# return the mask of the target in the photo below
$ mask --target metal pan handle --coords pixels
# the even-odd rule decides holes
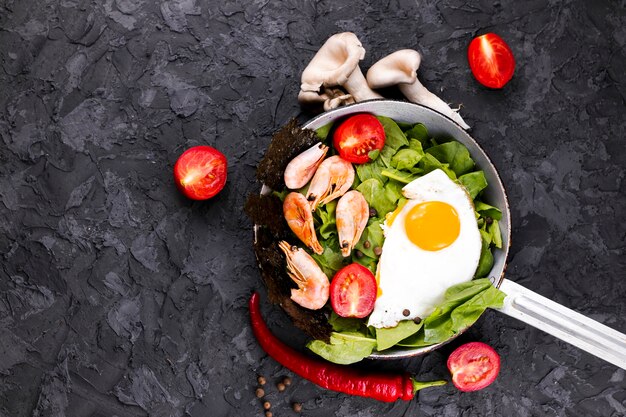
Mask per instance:
[[[626,335],[550,300],[511,281],[504,279],[499,287],[507,296],[504,301],[504,305],[499,311],[533,326],[611,363],[626,370]]]

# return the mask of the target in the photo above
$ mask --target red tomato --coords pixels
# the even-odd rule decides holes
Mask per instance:
[[[491,347],[481,342],[471,342],[460,346],[452,352],[447,361],[447,366],[451,373],[453,384],[461,391],[465,392],[476,391],[484,388],[491,384],[496,378],[500,369],[500,357],[496,351]]]
[[[468,48],[468,59],[471,70],[475,78],[483,85],[490,88],[498,89],[503,87],[513,76],[515,65],[515,60],[512,51],[502,38],[493,33],[487,33],[473,39]]]
[[[177,187],[189,198],[195,200],[203,200],[208,199],[214,196],[223,189],[226,181],[227,171],[227,161],[225,156],[220,152],[214,148],[209,146],[196,146],[185,151],[178,159],[174,167],[174,175]]]
[[[343,121],[337,128],[334,133],[333,140],[333,144],[341,157],[346,160],[356,164],[362,164],[370,161],[368,153],[374,150],[381,150],[385,143],[385,134],[384,129],[381,123],[377,118],[370,114],[358,114],[350,117]]]
[[[357,263],[353,263],[338,271],[333,278],[330,287],[330,299],[333,310],[341,317],[347,317],[364,318],[372,312],[376,298],[377,288],[377,283],[375,277],[369,269]]]

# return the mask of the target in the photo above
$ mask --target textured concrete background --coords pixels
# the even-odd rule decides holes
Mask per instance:
[[[0,383],[0,416],[261,416],[261,405],[254,395],[257,373],[266,375],[275,417],[291,415],[290,401],[303,401],[304,416],[626,416],[625,372],[512,319],[490,312],[454,344],[423,358],[365,366],[409,371],[424,379],[447,377],[445,358],[461,342],[480,340],[493,345],[503,358],[502,372],[492,387],[465,395],[450,386],[424,391],[411,403],[384,404],[325,391],[297,377],[285,393],[277,393],[273,383],[287,373],[259,349],[248,326],[246,302],[252,290],[262,288],[252,252],[250,224],[241,210],[246,195],[259,189],[253,174],[273,132],[294,115],[306,120],[296,101],[300,73],[327,36],[340,31],[355,31],[368,51],[362,69],[397,48],[411,47],[423,52],[422,80],[447,101],[463,105],[463,116],[500,171],[511,200],[514,233],[508,278],[626,333],[625,235],[626,23],[625,1],[422,1],[249,1],[223,2],[203,0],[1,0],[0,5]],[[177,156],[189,146],[209,143],[224,152],[230,161],[227,187],[213,201],[194,203],[183,198],[174,187],[171,171]],[[466,64],[466,48],[473,36],[493,30],[508,41],[518,61],[515,76],[503,91],[489,91],[475,83]],[[263,303],[272,330],[300,347],[303,340],[279,310]]]

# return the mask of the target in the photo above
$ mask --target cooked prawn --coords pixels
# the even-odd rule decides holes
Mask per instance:
[[[319,166],[322,162],[329,148],[320,142],[303,152],[290,161],[285,170],[284,175],[284,181],[288,189],[298,189],[306,185],[313,176]]]
[[[339,199],[336,209],[336,223],[342,255],[346,257],[350,255],[351,251],[358,242],[367,224],[369,216],[369,207],[363,195],[358,190],[353,190],[348,192]]]
[[[318,241],[314,227],[314,223],[311,209],[307,200],[302,194],[295,192],[291,192],[286,197],[283,203],[283,214],[290,228],[294,233],[305,245],[313,250],[317,254],[323,254],[323,248]]]
[[[298,285],[298,289],[291,289],[291,299],[303,307],[313,310],[317,310],[323,307],[329,299],[329,280],[313,258],[304,250],[296,246],[292,246],[282,240],[279,244],[280,249],[284,252],[287,262],[287,272],[291,279]]]
[[[339,156],[331,156],[323,161],[318,168],[314,175],[308,190],[306,198],[310,203],[313,212],[318,205],[327,203],[335,199],[340,197],[348,191],[352,185],[355,175],[354,169],[351,163],[343,159]]]

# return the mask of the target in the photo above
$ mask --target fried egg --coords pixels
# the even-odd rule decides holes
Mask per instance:
[[[437,169],[407,184],[402,191],[408,202],[386,216],[383,228],[385,237],[376,275],[379,287],[374,309],[369,318],[368,324],[378,328],[395,326],[402,320],[428,317],[436,307],[443,302],[446,289],[453,285],[471,280],[477,268],[481,250],[481,240],[472,200],[464,188],[450,179],[442,170]]]

